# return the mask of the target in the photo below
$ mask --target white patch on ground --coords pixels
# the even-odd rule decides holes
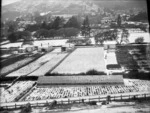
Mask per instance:
[[[98,47],[100,48],[79,48],[77,49],[71,54],[57,67],[52,71],[52,73],[56,72],[61,73],[69,73],[73,74],[77,73],[86,72],[92,69],[94,69],[98,71],[106,71],[106,68],[104,64],[105,64],[104,59],[104,51],[102,47]]]

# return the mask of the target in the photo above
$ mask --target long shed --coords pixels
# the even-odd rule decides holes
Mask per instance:
[[[65,85],[69,86],[72,85],[70,86],[75,85],[106,85],[115,84],[113,85],[118,84],[124,84],[123,77],[122,75],[108,75],[110,76],[104,75],[72,75],[68,76],[41,76],[38,78],[37,85],[38,87],[53,86],[61,86]]]

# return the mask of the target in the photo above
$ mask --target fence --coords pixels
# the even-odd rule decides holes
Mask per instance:
[[[80,103],[88,103],[93,101],[98,102],[102,102],[107,100],[108,99],[108,95],[105,95],[101,96],[96,96],[84,97],[70,98],[56,99],[47,100],[33,101],[27,102],[29,101],[23,102],[19,102],[5,103],[1,103],[0,108],[3,109],[13,109],[22,108],[20,107],[24,106],[29,103],[32,107],[42,107],[47,105],[53,103],[54,100],[58,103],[56,104],[65,104]],[[138,99],[142,98],[146,99],[150,97],[150,92],[146,92],[148,93],[137,93],[123,94],[119,94],[109,95],[110,97],[110,101],[122,100],[123,102],[123,100]]]

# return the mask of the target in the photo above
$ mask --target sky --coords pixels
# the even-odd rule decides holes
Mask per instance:
[[[2,6],[16,2],[16,1],[20,1],[20,0],[2,0]],[[116,1],[146,1],[146,0],[116,0]],[[103,1],[103,0],[100,0],[100,1]],[[107,0],[104,0],[104,1],[107,1]],[[110,0],[110,1],[113,1],[113,0]],[[99,0],[98,0],[99,1]],[[115,1],[115,0],[114,0]]]
[[[7,5],[11,3],[13,3],[17,1],[21,1],[19,0],[2,0],[2,6]]]

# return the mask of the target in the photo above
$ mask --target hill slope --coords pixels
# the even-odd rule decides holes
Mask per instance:
[[[20,0],[20,1],[7,5],[3,6],[2,9],[2,15],[3,19],[9,18],[12,19],[15,15],[15,17],[21,14],[33,13],[37,11],[41,13],[45,12],[49,12],[50,11],[54,14],[68,14],[66,13],[73,14],[77,14],[82,12],[83,13],[90,13],[94,11],[95,12],[99,10],[97,9],[102,7],[109,8],[113,8],[116,10],[134,8],[146,8],[146,1],[144,0],[106,0],[108,1],[104,0]]]

